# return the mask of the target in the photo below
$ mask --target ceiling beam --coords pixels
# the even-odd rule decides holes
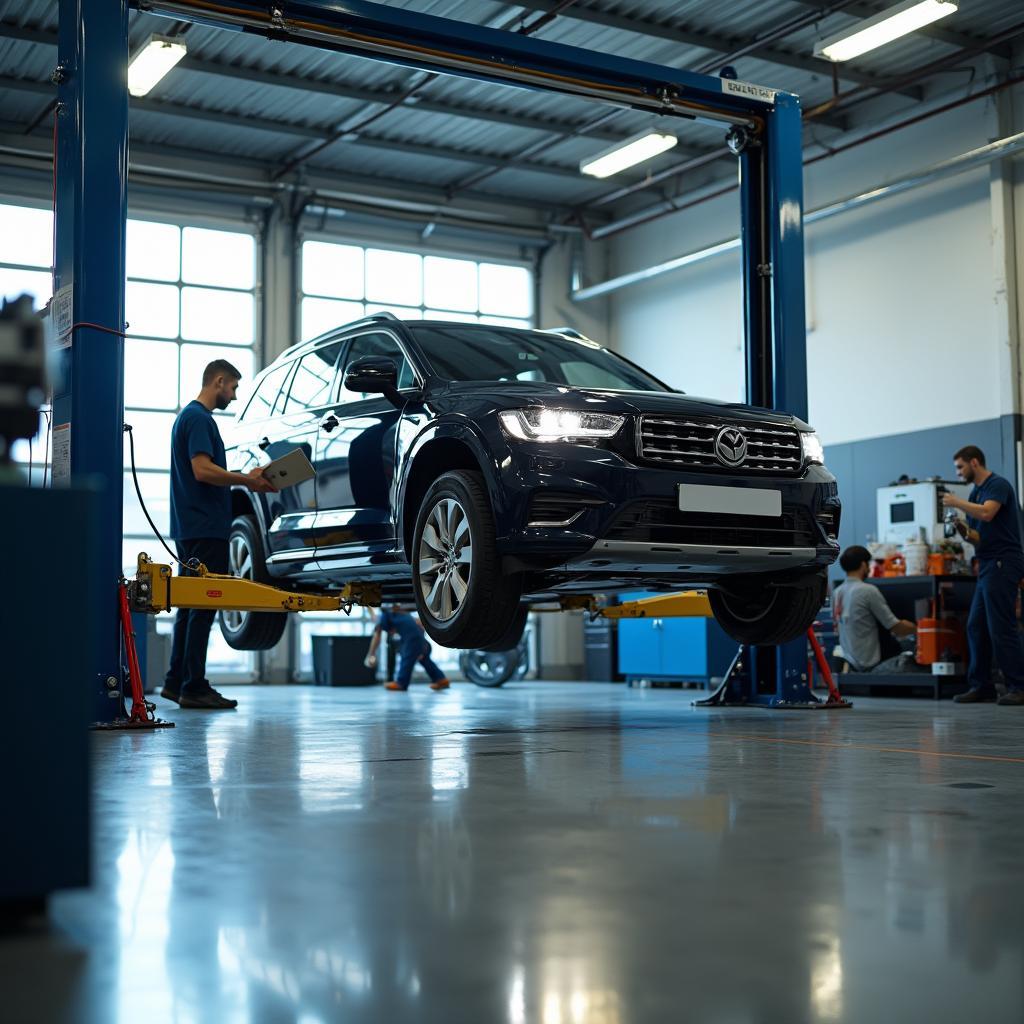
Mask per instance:
[[[590,183],[581,177],[578,168],[535,161],[497,154],[477,153],[456,148],[382,138],[362,134],[350,139],[339,140],[340,144],[417,157],[426,157],[503,170],[511,169],[577,181],[584,187]],[[334,130],[333,126],[305,124],[212,110],[143,97],[130,97],[130,110],[281,135],[297,136],[308,139],[322,140],[330,136]],[[0,88],[56,97],[56,88],[53,84],[0,75]]]
[[[984,37],[961,33],[948,27],[946,21],[916,30],[916,33],[959,49],[970,49],[984,42]],[[844,8],[842,13],[859,18],[871,18],[893,4],[889,3],[872,3],[866,2],[854,3]],[[1012,44],[993,44],[986,52],[998,57],[1007,58],[1012,55]],[[821,6],[821,0],[793,0],[793,2],[805,7],[816,8]]]
[[[559,18],[587,22],[687,46],[697,47],[723,54],[730,54],[746,41],[743,37],[728,37],[714,33],[664,23],[634,15],[629,16],[573,5],[561,11]],[[747,56],[778,65],[830,78],[832,73],[831,63],[795,52],[767,46],[754,49]],[[885,83],[880,77],[844,63],[838,67],[838,75],[842,79],[862,85],[880,86]],[[538,11],[551,11],[560,6],[559,0],[515,0],[516,6]],[[922,91],[913,87],[899,90],[905,95],[916,100],[922,99]]]
[[[332,199],[337,202],[388,202],[409,208],[467,218],[500,220],[500,215],[470,208],[473,203],[493,210],[500,206],[549,217],[566,217],[570,211],[569,205],[487,193],[465,193],[459,198],[466,206],[460,209],[441,187],[413,183],[408,180],[349,172],[341,168],[309,167],[305,182],[300,186],[272,181],[276,164],[251,158],[201,153],[192,148],[132,142],[129,154],[129,172],[172,181],[180,180],[230,186],[258,197],[271,197],[297,191],[310,198]],[[0,121],[0,167],[6,157],[29,159],[50,174],[53,144],[48,130],[37,130],[30,135],[24,134],[26,125]]]
[[[187,54],[178,65],[178,69],[258,84],[368,103],[390,104],[396,100],[397,93],[384,89],[370,89],[352,86],[345,83],[281,73],[205,59]],[[512,111],[418,98],[405,106],[439,114],[487,123],[499,124],[539,132],[562,133],[576,130],[577,126],[569,121],[520,115]],[[14,39],[56,47],[58,33],[0,22],[0,38]],[[622,139],[622,132],[599,128],[581,133],[591,137],[613,142]]]

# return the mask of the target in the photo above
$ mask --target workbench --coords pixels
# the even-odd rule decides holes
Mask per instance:
[[[914,576],[870,578],[865,582],[878,586],[895,615],[902,619],[914,621],[931,614],[930,606],[933,601],[940,614],[944,611],[961,613],[966,625],[966,615],[971,603],[978,580],[974,575],[916,575]],[[966,675],[962,673],[953,675],[935,675],[923,671],[919,673],[872,673],[846,672],[838,676],[838,683],[844,692],[853,687],[899,688],[926,687],[931,689],[934,699],[960,692],[967,688]],[[837,638],[826,643],[826,650],[830,650]],[[926,602],[929,606],[922,609],[920,602]]]

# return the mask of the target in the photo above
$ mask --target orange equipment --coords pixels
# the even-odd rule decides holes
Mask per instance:
[[[882,576],[885,578],[902,577],[906,575],[906,562],[903,554],[894,554],[896,555],[887,556],[884,560],[882,571]]]
[[[918,664],[929,665],[937,662],[954,661],[964,662],[965,644],[963,628],[959,619],[954,616],[946,616],[940,619],[936,617],[921,618],[917,623],[917,633],[916,660]]]

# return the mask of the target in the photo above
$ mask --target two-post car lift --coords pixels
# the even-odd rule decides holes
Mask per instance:
[[[147,13],[380,60],[444,74],[591,99],[597,103],[636,108],[663,116],[719,124],[739,164],[742,262],[748,403],[807,415],[802,209],[801,114],[797,96],[727,78],[716,78],[359,0],[277,0],[136,0]],[[122,644],[120,613],[109,582],[116,579],[121,558],[125,228],[128,163],[128,0],[60,0],[58,85],[55,289],[72,310],[70,344],[62,352],[63,382],[54,400],[55,425],[68,425],[71,475],[98,478],[105,484],[94,598],[101,611],[100,648],[94,677],[97,717],[108,722],[116,716],[107,680],[121,677]],[[809,686],[806,640],[741,652],[726,688],[730,701],[774,707],[822,707]],[[263,600],[275,600],[274,610],[297,611],[282,600],[323,602],[316,607],[341,607],[355,597],[372,604],[372,591],[324,597],[255,591],[252,583],[208,577],[170,577],[170,567],[148,563],[134,579],[134,593],[151,586],[151,611],[173,606],[196,600],[232,608],[266,610]],[[217,600],[198,591],[222,591]]]

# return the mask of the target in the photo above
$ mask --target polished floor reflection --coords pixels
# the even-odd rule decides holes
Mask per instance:
[[[945,1021],[1024,1020],[1024,817],[1024,710],[861,699],[848,713],[713,711],[692,708],[693,692],[536,683],[489,691],[461,685],[446,694],[260,687],[239,689],[236,714],[161,710],[178,723],[173,732],[95,736],[95,888],[55,898],[50,931],[0,940],[4,1021],[188,1022],[568,1024]]]

